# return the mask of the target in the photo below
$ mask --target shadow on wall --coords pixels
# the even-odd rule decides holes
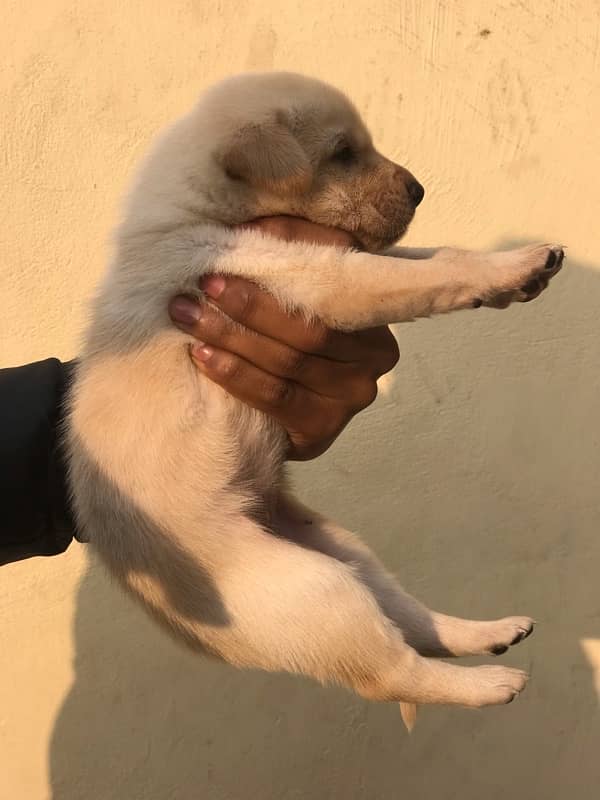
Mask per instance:
[[[501,658],[531,670],[533,678],[524,696],[509,707],[476,712],[460,709],[423,709],[413,737],[405,735],[396,707],[369,705],[338,689],[326,689],[290,676],[238,672],[179,650],[94,568],[82,581],[75,627],[77,676],[57,719],[50,747],[51,800],[245,800],[434,798],[438,800],[505,799],[596,799],[600,780],[600,715],[592,668],[584,654],[580,640],[600,640],[600,516],[597,482],[600,471],[600,331],[600,271],[570,264],[546,298],[506,312],[480,311],[399,328],[403,357],[392,393],[354,423],[354,429],[325,458],[295,471],[299,483],[310,468],[313,487],[299,494],[363,534],[410,590],[434,608],[464,616],[493,617],[511,613],[531,613],[540,623],[533,638]]]

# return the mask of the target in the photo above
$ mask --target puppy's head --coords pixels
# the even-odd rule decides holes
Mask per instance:
[[[186,188],[191,194],[187,206],[196,206],[203,217],[225,224],[240,224],[260,217],[282,214],[299,217],[350,232],[361,246],[372,251],[380,250],[396,241],[404,234],[424,193],[423,188],[406,169],[390,161],[375,150],[369,133],[355,108],[341,92],[319,81],[290,73],[255,73],[230,78],[209,90],[179,128],[177,161],[184,171]]]

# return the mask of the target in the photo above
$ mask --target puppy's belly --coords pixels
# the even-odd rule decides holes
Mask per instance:
[[[283,431],[264,415],[239,403],[199,373],[190,360],[185,340],[174,331],[158,335],[151,344],[135,352],[98,355],[83,361],[72,392],[69,437],[72,488],[75,508],[84,536],[94,537],[110,535],[106,529],[117,514],[126,515],[128,505],[183,543],[188,536],[203,536],[201,531],[244,509],[261,518],[267,516],[281,477],[285,439]],[[109,493],[104,504],[111,507],[99,516],[103,495]]]

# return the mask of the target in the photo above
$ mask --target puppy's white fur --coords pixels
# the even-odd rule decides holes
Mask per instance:
[[[67,431],[72,497],[80,530],[117,578],[163,625],[192,648],[212,654],[238,666],[291,671],[342,684],[371,699],[478,706],[508,702],[525,687],[525,674],[502,666],[465,668],[438,661],[433,657],[491,652],[510,645],[529,633],[533,622],[524,616],[480,623],[433,613],[405,593],[360,539],[293,500],[284,477],[285,435],[272,420],[233,399],[194,369],[187,352],[192,338],[172,328],[165,309],[175,293],[198,294],[198,278],[205,273],[239,275],[255,280],[287,307],[300,308],[339,329],[352,330],[470,307],[478,301],[501,305],[537,294],[561,265],[562,251],[542,245],[504,253],[479,254],[445,248],[425,251],[387,250],[404,232],[414,212],[414,177],[376,152],[357,112],[340,92],[318,81],[287,73],[245,75],[226,81],[207,92],[193,111],[166,132],[140,170],[117,234],[114,259],[97,297],[70,400]],[[254,232],[232,231],[228,226],[273,214],[295,215],[352,232],[362,251],[278,241]]]

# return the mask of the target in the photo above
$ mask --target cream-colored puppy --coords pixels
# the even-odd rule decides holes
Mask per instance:
[[[284,476],[285,435],[269,418],[233,399],[197,372],[188,355],[191,338],[173,328],[165,309],[175,293],[198,294],[198,276],[207,273],[234,274],[253,279],[285,305],[322,318],[330,327],[353,330],[486,304],[502,306],[537,295],[561,266],[563,250],[547,245],[483,254],[444,248],[418,251],[386,250],[404,234],[424,191],[411,174],[378,153],[356,110],[340,92],[318,81],[288,73],[241,75],[209,89],[192,112],[166,131],[141,169],[116,236],[116,254],[97,298],[71,397],[67,428],[72,496],[80,530],[119,580],[164,626],[195,650],[215,655],[237,666],[290,671],[341,684],[370,699],[477,706],[508,703],[525,687],[525,673],[502,666],[457,667],[434,657],[501,652],[530,633],[533,620],[519,616],[488,622],[462,620],[433,612],[406,594],[365,545],[352,534],[300,504],[291,495]],[[232,231],[231,226],[268,215],[292,215],[352,232],[357,250],[282,242],[254,232]]]

